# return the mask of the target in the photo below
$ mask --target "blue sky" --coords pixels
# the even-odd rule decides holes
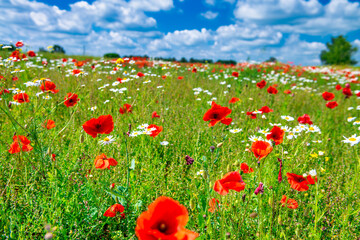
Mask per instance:
[[[360,1],[340,0],[94,0],[88,1],[66,0],[59,1],[49,0],[0,0],[0,43],[22,40],[32,49],[60,43],[69,54],[82,54],[84,45],[87,54],[100,56],[108,52],[116,52],[121,55],[132,54],[182,58],[233,59],[239,61],[249,59],[262,62],[272,56],[284,62],[289,61],[305,65],[320,65],[319,55],[331,37],[341,34],[345,35],[352,44],[360,48]],[[354,57],[360,62],[360,51]]]

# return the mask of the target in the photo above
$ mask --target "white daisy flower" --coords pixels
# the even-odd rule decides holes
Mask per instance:
[[[169,142],[167,141],[163,141],[159,143],[164,146],[165,146],[169,144]]]
[[[265,140],[260,136],[259,137],[254,135],[252,136],[250,136],[249,139],[251,142],[261,141]]]
[[[114,137],[110,135],[111,136],[106,137],[102,140],[99,140],[99,144],[102,145],[107,145],[112,143],[116,140],[115,139]]]
[[[360,136],[356,136],[358,135],[356,134],[352,135],[351,137],[347,138],[344,136],[342,136],[346,139],[344,140],[341,141],[345,143],[350,143],[351,146],[355,146],[354,145],[359,143],[360,141]]]
[[[269,129],[259,129],[258,133],[263,133],[261,134],[267,135],[269,133]]]
[[[237,133],[242,131],[242,129],[231,129],[230,132],[233,133]]]
[[[132,137],[135,137],[139,135],[143,134],[143,132],[135,131],[129,134],[131,135],[128,136]]]
[[[293,117],[289,116],[281,116],[281,118],[287,121],[292,121],[295,119]]]
[[[348,117],[347,120],[349,122],[351,122],[355,120],[357,118],[355,117]]]

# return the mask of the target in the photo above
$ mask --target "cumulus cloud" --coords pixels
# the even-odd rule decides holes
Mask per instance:
[[[275,26],[279,30],[283,32],[309,34],[314,35],[343,34],[360,28],[360,8],[359,3],[355,2],[353,3],[347,0],[331,0],[327,5],[323,5],[317,0],[238,0],[234,13],[236,18],[245,22],[256,23]]]
[[[201,16],[202,16],[207,19],[211,20],[216,18],[218,16],[218,12],[206,11],[208,12],[202,13],[201,12]]]

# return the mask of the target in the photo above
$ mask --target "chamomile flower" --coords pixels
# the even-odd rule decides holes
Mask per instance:
[[[286,139],[291,139],[299,137],[292,131],[290,133],[289,131],[286,137],[288,138]]]
[[[253,135],[254,136],[249,137],[249,140],[253,142],[259,141],[263,141],[264,139],[261,137]]]
[[[355,117],[348,117],[347,120],[349,122],[351,122],[355,120],[357,118]]]
[[[347,138],[344,136],[342,136],[346,139],[344,140],[341,141],[345,143],[350,143],[351,146],[355,146],[354,145],[359,143],[360,141],[360,136],[356,136],[358,135],[356,134],[352,135],[351,137]]]
[[[311,142],[315,143],[321,143],[323,141],[319,140],[315,140]]]
[[[360,123],[360,121],[358,120],[356,121],[355,122],[354,120],[353,125],[359,125]]]
[[[96,106],[89,108],[89,110],[94,111],[97,109],[97,106]]]
[[[320,151],[318,152],[319,156],[323,156],[325,153],[326,152]]]
[[[269,133],[269,129],[268,128],[266,129],[259,129],[258,133],[263,133],[261,134],[267,135]]]
[[[163,146],[166,146],[170,143],[167,141],[163,141],[159,143]]]
[[[111,136],[106,137],[102,140],[99,140],[99,144],[102,145],[107,145],[112,143],[116,140],[115,139],[114,137],[110,135]]]
[[[132,137],[135,137],[144,133],[139,131],[135,131],[129,134],[131,135],[128,136]]]
[[[282,126],[281,129],[285,132],[290,132],[291,130],[291,128],[287,126]]]
[[[307,132],[316,132],[321,133],[321,132],[320,128],[314,125],[312,125],[308,128]]]
[[[48,100],[50,100],[52,97],[48,95],[47,96],[43,96],[43,99]]]
[[[145,129],[150,125],[148,124],[142,124],[136,128],[140,129]]]
[[[231,129],[230,132],[233,133],[237,133],[242,131],[242,129]]]
[[[296,127],[298,128],[302,131],[308,130],[308,126],[306,125],[300,124]]]
[[[309,175],[313,177],[317,176],[317,173],[315,169],[309,171]]]
[[[292,121],[295,119],[293,117],[289,116],[281,116],[281,118],[287,121]]]
[[[279,127],[283,124],[279,123],[270,123],[271,126],[277,126]]]

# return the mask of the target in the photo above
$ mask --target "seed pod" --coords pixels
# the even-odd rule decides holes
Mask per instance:
[[[254,212],[250,214],[250,215],[251,218],[255,218],[259,215],[255,212]]]
[[[83,134],[81,134],[80,137],[80,143],[83,143],[85,140],[85,138]]]
[[[217,148],[219,148],[223,146],[223,145],[222,141],[221,143],[217,144]]]

